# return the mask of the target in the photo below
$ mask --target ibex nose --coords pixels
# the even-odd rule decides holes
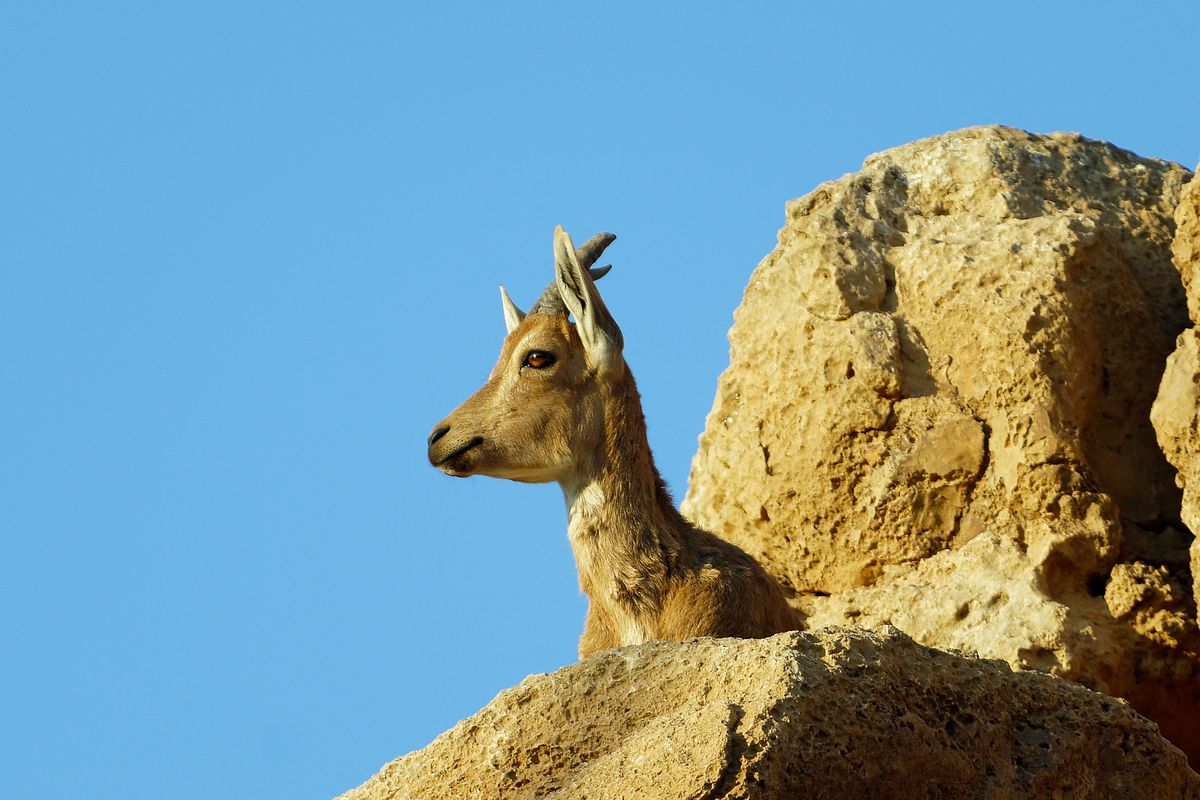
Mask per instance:
[[[446,434],[450,430],[449,426],[443,425],[434,429],[431,433],[428,439],[428,445],[431,446]]]

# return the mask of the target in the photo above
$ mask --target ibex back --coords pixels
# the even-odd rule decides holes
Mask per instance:
[[[579,648],[581,658],[599,650],[657,639],[676,640],[699,636],[762,637],[797,627],[797,621],[779,587],[754,559],[735,546],[688,523],[675,508],[653,463],[637,387],[622,354],[623,338],[594,284],[609,268],[590,269],[615,236],[600,233],[577,250],[560,226],[554,236],[555,280],[526,316],[500,287],[508,333],[499,359],[486,383],[434,429],[427,444],[430,463],[452,476],[485,475],[527,482],[559,482],[564,493],[568,515],[568,533],[589,607]]]

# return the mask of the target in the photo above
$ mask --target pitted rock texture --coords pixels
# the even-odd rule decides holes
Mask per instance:
[[[1006,664],[924,648],[893,628],[877,634],[851,629],[829,629],[817,632],[782,634],[767,640],[700,639],[611,650],[553,674],[532,676],[422,749],[392,762],[342,800],[499,798],[630,799],[851,797],[1022,800],[1092,798],[1200,798],[1200,778],[1188,768],[1185,756],[1123,702],[1044,675],[1012,672]]]
[[[1151,416],[1161,446],[1166,457],[1178,469],[1177,484],[1183,489],[1182,520],[1193,531],[1200,531],[1200,332],[1192,328],[1179,334],[1175,350],[1168,359]],[[1175,265],[1183,281],[1192,322],[1200,325],[1200,178],[1194,178],[1187,186],[1175,211],[1176,233],[1172,247]],[[1200,542],[1193,539],[1191,554],[1191,566],[1194,597],[1200,594]]]
[[[925,644],[976,651],[1019,667],[1043,670],[1128,699],[1200,760],[1200,646],[1187,552],[1193,536],[1180,518],[1180,493],[1149,419],[1165,360],[1188,321],[1183,285],[1171,259],[1174,213],[1189,170],[1072,134],[1037,135],[1001,127],[965,129],[868,157],[863,168],[790,203],[777,246],[754,271],[730,333],[731,354],[693,464],[684,514],[750,552],[794,591],[809,628],[828,624],[897,625]]]

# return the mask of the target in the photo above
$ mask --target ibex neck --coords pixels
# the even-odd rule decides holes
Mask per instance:
[[[605,473],[585,479],[561,484],[566,505],[569,526],[572,537],[586,529],[597,535],[628,537],[637,540],[654,540],[661,534],[675,534],[679,516],[662,486],[656,471],[650,481],[630,481],[621,476]]]
[[[561,484],[571,525],[602,515],[608,528],[625,522],[654,529],[664,526],[673,527],[677,514],[656,469],[643,431],[639,441],[637,457],[630,459],[628,451],[622,456],[609,456],[599,459],[595,469],[581,472]]]
[[[568,531],[575,554],[583,588],[593,601],[608,602],[627,598],[636,605],[658,603],[657,590],[666,574],[674,571],[686,548],[686,523],[675,509],[655,467],[646,435],[646,428],[636,387],[630,377],[624,384],[613,388],[605,403],[605,432],[600,448],[582,460],[576,474],[562,484],[568,515]]]
[[[603,412],[603,435],[593,453],[581,454],[574,474],[562,483],[568,514],[572,521],[603,511],[611,524],[627,520],[656,528],[666,525],[672,529],[681,518],[676,512],[654,463],[648,440],[640,398],[632,375],[627,372],[624,380],[606,388]]]

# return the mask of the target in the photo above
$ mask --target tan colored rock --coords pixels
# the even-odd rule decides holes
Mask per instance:
[[[1177,484],[1183,489],[1182,520],[1193,532],[1200,531],[1200,332],[1193,328],[1179,334],[1175,350],[1168,359],[1151,416],[1161,446],[1166,457],[1178,469]],[[1176,233],[1172,246],[1174,261],[1186,290],[1189,311],[1193,323],[1200,323],[1200,179],[1194,178],[1186,187],[1175,211]],[[1191,568],[1194,596],[1200,596],[1200,540],[1194,540],[1191,549]]]
[[[420,750],[393,761],[342,800],[534,798],[594,799],[777,798],[815,797],[1048,799],[1097,798],[1200,798],[1200,777],[1190,770],[1182,753],[1162,738],[1154,726],[1122,702],[1046,676],[1011,672],[1007,665],[925,648],[892,628],[876,634],[849,628],[786,634],[763,640],[701,639],[612,650],[552,674],[532,676]]]
[[[1176,234],[1172,243],[1172,251],[1175,265],[1180,274],[1187,296],[1188,309],[1193,322],[1200,321],[1200,182],[1193,178],[1184,190],[1175,211]]]
[[[1183,288],[1171,260],[1172,214],[1190,174],[1183,168],[1070,134],[1034,135],[1005,127],[962,130],[873,155],[861,169],[790,203],[777,248],[754,271],[730,333],[731,364],[722,377],[693,468],[684,513],[755,555],[793,590],[809,624],[897,625],[925,644],[976,651],[1020,667],[1044,670],[1129,699],[1196,758],[1200,758],[1200,644],[1185,555],[1192,538],[1180,518],[1180,493],[1148,419],[1163,364],[1188,320]]]

